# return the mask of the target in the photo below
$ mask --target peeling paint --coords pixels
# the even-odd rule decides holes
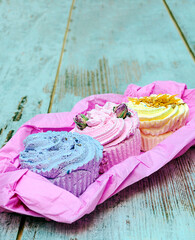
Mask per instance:
[[[3,146],[12,138],[14,131],[15,130],[10,130],[7,135],[5,142]]]
[[[41,101],[38,101],[38,109],[39,107],[39,110],[42,105],[43,100],[39,100]]]
[[[127,84],[134,83],[140,81],[142,74],[141,67],[138,62],[139,61],[134,60],[129,63],[125,60],[118,65],[110,66],[107,58],[103,56],[102,58],[98,60],[97,64],[97,68],[91,70],[87,69],[84,69],[74,66],[67,67],[62,75],[59,76],[59,82],[57,92],[58,100],[61,101],[67,93],[73,94],[75,96],[85,97],[94,94],[107,93],[115,91],[117,93],[121,94],[124,90],[120,83],[125,80]]]
[[[50,92],[48,82],[43,89],[43,92],[46,93],[50,93],[51,91]]]
[[[22,98],[18,105],[17,110],[19,111],[16,111],[13,117],[12,116],[13,121],[19,121],[21,119],[24,107],[24,106],[27,102],[27,96],[26,96],[22,97]]]

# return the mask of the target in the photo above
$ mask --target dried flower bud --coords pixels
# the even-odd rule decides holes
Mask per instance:
[[[82,130],[87,126],[87,123],[86,123],[88,119],[84,114],[79,114],[81,115],[76,115],[74,119],[73,119],[79,129]]]
[[[128,111],[127,105],[125,103],[121,103],[123,104],[120,104],[117,106],[113,108],[113,112],[116,114],[117,118],[121,118],[125,119],[127,115],[128,116],[130,117],[131,115],[131,113],[129,112]]]

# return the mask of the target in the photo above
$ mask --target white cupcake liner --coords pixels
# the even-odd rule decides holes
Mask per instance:
[[[120,143],[116,146],[109,147],[107,148],[105,147],[103,151],[103,158],[101,163],[100,164],[100,173],[104,173],[105,172],[112,167],[112,166],[117,164],[129,157],[131,156],[135,156],[140,154],[141,142],[140,130],[136,128],[135,133],[135,134],[128,139]]]

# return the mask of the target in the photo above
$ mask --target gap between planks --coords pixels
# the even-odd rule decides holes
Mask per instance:
[[[74,9],[74,5],[76,0],[72,0],[71,9],[70,7],[69,15],[65,32],[62,46],[61,51],[60,57],[59,61],[55,78],[51,94],[50,99],[48,110],[48,113],[50,113],[52,108],[53,103],[57,85],[58,81],[59,75],[60,70],[63,56],[67,38],[68,34],[69,28],[70,23],[73,9]],[[195,57],[193,52],[190,47],[183,32],[182,31],[175,18],[167,3],[166,4],[166,0],[162,0],[170,16],[176,27],[176,28],[180,35],[193,60],[195,61]],[[16,240],[21,240],[22,238],[24,228],[26,219],[26,216],[22,216],[19,227],[17,235]],[[106,83],[107,87],[108,89],[108,85]]]
[[[48,113],[52,112],[51,111],[52,106],[55,94],[57,84],[59,76],[60,69],[62,60],[65,47],[68,34],[69,28],[70,23],[73,9],[74,9],[74,5],[76,0],[72,0],[72,2],[69,13],[68,19],[64,36],[61,52],[59,61],[57,69],[56,76],[54,82],[54,83],[51,94],[50,99],[48,110]],[[22,216],[19,227],[17,235],[16,240],[21,240],[22,238],[23,233],[26,219],[26,216]]]
[[[179,34],[183,41],[185,45],[193,60],[195,63],[195,56],[186,38],[179,25],[177,22],[177,21],[168,5],[166,1],[167,0],[162,0],[164,4],[166,9],[167,9],[168,13],[170,16],[173,22],[174,23],[176,28],[179,33]]]
[[[50,98],[50,101],[48,109],[48,113],[52,112],[51,111],[51,110],[53,103],[54,98],[57,85],[58,81],[59,75],[60,70],[63,56],[65,47],[68,34],[70,22],[71,20],[72,13],[74,6],[76,0],[72,0],[71,9],[70,7],[69,15],[66,28],[63,41],[60,57],[58,66],[55,79],[53,87]]]

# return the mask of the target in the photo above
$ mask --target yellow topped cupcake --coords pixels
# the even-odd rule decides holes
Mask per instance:
[[[128,97],[129,103],[128,101],[127,106],[137,111],[140,122],[140,127],[142,139],[142,150],[147,151],[155,146],[179,128],[185,125],[189,113],[189,109],[186,103],[175,95],[163,94],[153,94],[148,97],[132,98]]]

